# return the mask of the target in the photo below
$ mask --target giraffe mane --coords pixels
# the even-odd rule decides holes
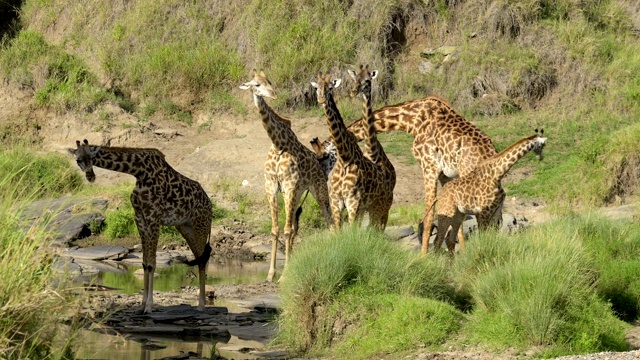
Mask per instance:
[[[101,146],[101,148],[107,149],[111,151],[122,152],[132,153],[135,152],[154,152],[162,158],[164,159],[165,157],[164,153],[162,153],[159,149],[153,148],[140,148],[118,147],[111,147]]]

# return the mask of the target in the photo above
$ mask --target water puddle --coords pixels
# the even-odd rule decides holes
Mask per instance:
[[[256,323],[250,326],[227,326],[230,338],[204,340],[200,338],[192,340],[184,337],[161,334],[140,333],[140,334],[115,335],[106,327],[98,331],[83,331],[76,345],[76,357],[86,359],[153,359],[190,353],[196,353],[205,358],[210,358],[212,353],[231,359],[257,359],[262,357],[248,353],[248,349],[260,351],[276,328],[274,322]],[[269,264],[265,262],[228,261],[224,263],[210,263],[208,267],[207,285],[260,284],[266,279]],[[140,294],[143,287],[143,279],[136,272],[141,267],[129,266],[113,266],[113,271],[101,267],[100,273],[80,279],[82,282],[114,289],[106,293],[125,294]],[[185,286],[198,287],[197,269],[181,265],[177,265],[157,270],[157,275],[154,280],[154,291],[164,292],[178,291]],[[207,306],[226,307],[230,315],[239,316],[250,311],[244,303],[223,299],[217,299],[214,304],[210,302]],[[188,302],[193,306],[197,306],[197,296],[192,296]]]
[[[263,282],[267,276],[269,264],[265,262],[246,262],[235,260],[230,260],[224,263],[209,263],[207,270],[207,284],[212,285],[245,284],[255,284]],[[131,294],[141,292],[143,285],[142,275],[136,275],[136,271],[141,271],[141,267],[126,265],[116,265],[105,262],[98,274],[91,276],[84,276],[79,280],[85,283],[105,286],[118,289],[120,293]],[[173,266],[157,269],[154,281],[154,291],[167,291],[178,290],[183,286],[198,286],[197,268],[179,264]]]

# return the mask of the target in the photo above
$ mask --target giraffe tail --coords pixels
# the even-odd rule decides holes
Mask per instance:
[[[422,239],[424,231],[424,224],[425,223],[421,222],[418,225],[418,240],[422,245]],[[434,233],[434,229],[435,229],[437,234],[438,228],[436,224],[432,224],[430,229],[429,231],[431,237]],[[427,211],[427,213],[432,209],[433,209],[436,204],[438,199],[436,198],[432,204]]]
[[[422,238],[424,230],[424,226],[422,222],[421,221],[418,225],[418,230],[417,234],[419,243],[422,244]],[[430,232],[430,236],[433,236],[434,234],[434,230],[436,230],[435,234],[436,232],[437,234],[438,228],[436,224],[432,224],[431,227]]]
[[[212,252],[212,247],[211,247],[209,242],[207,242],[204,249],[203,253],[198,257],[193,260],[189,261],[182,260],[181,262],[186,265],[189,266],[201,265],[206,264],[210,257]]]

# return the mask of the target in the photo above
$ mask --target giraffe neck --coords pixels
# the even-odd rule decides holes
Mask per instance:
[[[540,145],[541,138],[537,135],[534,135],[523,139],[511,145],[507,148],[494,156],[486,160],[486,165],[488,168],[493,179],[499,182],[502,178],[514,164],[530,151],[534,149],[535,147]]]
[[[408,101],[398,104],[386,106],[373,112],[377,133],[384,133],[394,131],[402,131],[417,137],[419,127],[425,120],[426,109],[435,106],[445,106],[451,108],[445,101],[435,96],[429,96],[429,97]],[[368,119],[364,117],[355,121],[348,126],[349,131],[353,133],[358,140],[363,140],[368,130]]]
[[[333,142],[337,149],[338,157],[343,163],[348,164],[360,161],[363,155],[357,143],[357,140],[352,133],[347,130],[340,113],[334,100],[332,92],[327,92],[325,95],[325,102],[322,104],[324,109]]]
[[[157,168],[161,167],[171,168],[166,162],[163,155],[159,150],[155,149],[117,148],[119,147],[100,147],[93,160],[93,165],[102,168],[132,175],[139,179],[155,173]]]
[[[363,93],[364,100],[363,105],[363,119],[367,119],[368,126],[367,133],[365,139],[365,147],[371,159],[374,163],[378,163],[381,159],[381,149],[377,140],[377,132],[375,124],[375,118],[374,118],[371,106],[371,88],[369,85]]]
[[[283,118],[277,114],[270,108],[262,97],[254,94],[254,102],[260,113],[264,127],[275,148],[279,151],[291,151],[292,143],[291,141],[287,141],[291,136],[295,136],[291,128],[291,122],[287,119]]]

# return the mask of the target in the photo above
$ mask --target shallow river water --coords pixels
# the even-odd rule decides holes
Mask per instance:
[[[266,344],[253,340],[241,339],[230,330],[231,338],[206,341],[189,341],[158,335],[111,335],[87,330],[82,333],[75,346],[76,358],[87,359],[156,359],[191,352],[197,353],[204,358],[209,358],[212,351],[229,359],[255,359],[260,357],[239,350],[243,348],[260,349]],[[223,284],[256,284],[265,281],[268,270],[268,262],[251,262],[229,261],[223,264],[210,262],[208,269],[207,284],[213,286]],[[104,271],[82,281],[117,289],[113,293],[132,294],[141,292],[143,285],[142,277],[135,274],[139,267],[129,267],[114,271]],[[154,291],[167,291],[178,290],[183,286],[198,286],[197,269],[180,265],[176,265],[158,270],[154,282]],[[228,308],[229,313],[243,313],[249,310],[232,301],[217,298],[214,305]],[[190,305],[197,306],[197,296]]]

